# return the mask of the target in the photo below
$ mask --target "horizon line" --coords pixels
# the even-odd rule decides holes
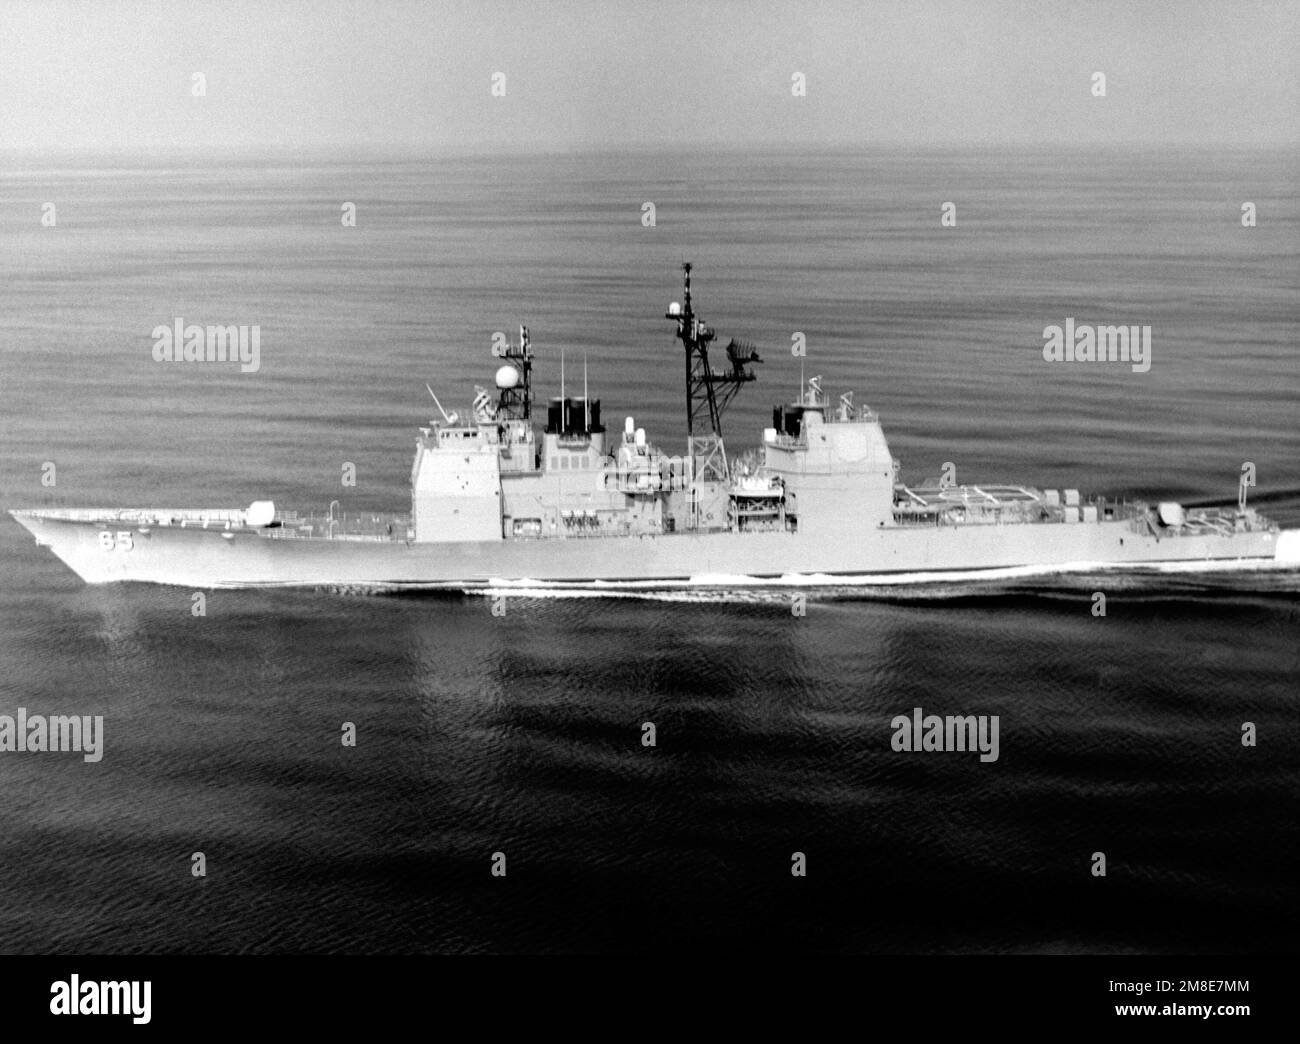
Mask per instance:
[[[1152,139],[1079,141],[1004,141],[956,140],[944,143],[911,141],[903,139],[877,139],[869,142],[835,141],[816,143],[767,139],[723,144],[682,139],[619,144],[576,142],[559,145],[547,142],[513,141],[505,145],[493,143],[458,143],[453,145],[394,142],[372,143],[325,143],[306,145],[281,143],[138,146],[74,146],[58,147],[0,146],[0,157],[70,159],[75,157],[150,159],[293,157],[363,159],[465,157],[495,157],[561,155],[604,155],[693,152],[706,143],[713,154],[802,152],[860,154],[883,151],[954,152],[1007,149],[1019,152],[1050,151],[1085,152],[1131,150],[1145,153],[1238,150],[1254,152],[1300,150],[1300,139],[1244,143],[1238,140],[1160,141]]]

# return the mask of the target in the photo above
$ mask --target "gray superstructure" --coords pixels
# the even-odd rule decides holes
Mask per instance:
[[[1192,570],[1300,567],[1300,530],[1283,531],[1245,505],[1245,489],[1234,507],[1189,512],[1180,506],[1081,497],[1076,490],[1042,490],[1018,484],[902,484],[877,415],[845,395],[830,404],[817,376],[807,382],[798,402],[777,407],[757,453],[728,458],[720,421],[730,399],[753,378],[758,352],[734,339],[724,349],[726,363],[716,369],[708,352],[715,333],[694,313],[686,264],[684,300],[668,310],[684,348],[688,452],[673,457],[654,447],[630,417],[612,438],[602,421],[600,403],[584,394],[550,399],[539,439],[532,390],[533,350],[525,327],[517,344],[499,345],[495,395],[479,388],[468,419],[446,413],[419,433],[412,471],[411,514],[309,517],[258,500],[246,509],[80,509],[13,511],[13,516],[87,582],[141,581],[197,587],[304,585],[389,588],[513,584],[658,586],[922,581],[1013,572],[1062,572],[1154,566]]]

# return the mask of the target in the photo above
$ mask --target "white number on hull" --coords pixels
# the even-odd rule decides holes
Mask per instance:
[[[107,530],[101,530],[98,535],[99,542],[102,550],[109,551],[117,550],[128,551],[133,549],[132,533],[128,531],[119,531],[115,534]]]

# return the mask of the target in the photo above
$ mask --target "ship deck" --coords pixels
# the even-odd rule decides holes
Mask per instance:
[[[942,509],[954,506],[975,504],[997,506],[1038,502],[1042,499],[1038,492],[1025,486],[1003,485],[931,487],[911,487],[900,485],[895,488],[918,507]]]
[[[1127,522],[1135,532],[1155,533],[1158,527],[1149,502],[1100,497],[1081,497],[1077,490],[1054,491],[1015,485],[921,486],[912,488],[899,483],[895,488],[894,519],[897,526],[955,526],[1001,524],[1027,524]],[[1243,513],[1227,508],[1189,510],[1177,528],[1160,530],[1165,535],[1229,534],[1246,529],[1277,527],[1252,511]]]
[[[301,514],[296,511],[277,511],[271,526],[247,526],[244,509],[216,508],[209,509],[125,508],[78,509],[40,508],[29,512],[52,520],[94,525],[99,527],[126,526],[146,532],[150,527],[226,531],[250,530],[270,539],[326,539],[364,541],[403,541],[413,538],[409,515],[371,512],[333,512],[321,514]]]
[[[1078,499],[1071,490],[1066,504],[1030,487],[1006,485],[908,487],[901,484],[895,487],[894,526],[900,528],[1068,523],[1125,522],[1136,532],[1173,536],[1226,535],[1244,530],[1277,529],[1277,525],[1252,510],[1242,513],[1227,508],[1189,510],[1180,526],[1172,529],[1160,528],[1148,502],[1101,498]],[[366,542],[412,542],[414,534],[410,514],[371,512],[300,513],[296,511],[277,511],[270,526],[247,526],[243,509],[87,509],[45,508],[22,512],[50,519],[106,528],[124,526],[147,532],[150,527],[255,532],[264,539]],[[616,533],[564,534],[563,539],[579,536],[598,539],[621,535]]]
[[[325,539],[359,541],[406,541],[414,538],[410,515],[372,512],[352,512],[302,515],[295,511],[277,511],[274,526],[262,531],[262,535],[275,539]]]

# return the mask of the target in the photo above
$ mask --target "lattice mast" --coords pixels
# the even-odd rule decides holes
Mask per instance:
[[[494,346],[493,355],[506,361],[506,365],[499,370],[497,376],[498,397],[497,414],[501,420],[531,421],[533,398],[531,378],[533,355],[527,327],[520,325],[519,345]],[[516,371],[514,376],[507,373],[508,368]]]
[[[684,281],[683,304],[672,303],[666,317],[677,322],[677,336],[685,348],[686,401],[688,448],[693,474],[697,479],[725,481],[729,478],[729,467],[722,436],[721,422],[722,414],[743,385],[757,376],[748,368],[749,364],[762,362],[754,346],[732,339],[726,347],[727,369],[720,373],[712,370],[707,347],[716,335],[693,311],[691,288],[692,263],[683,263]]]

